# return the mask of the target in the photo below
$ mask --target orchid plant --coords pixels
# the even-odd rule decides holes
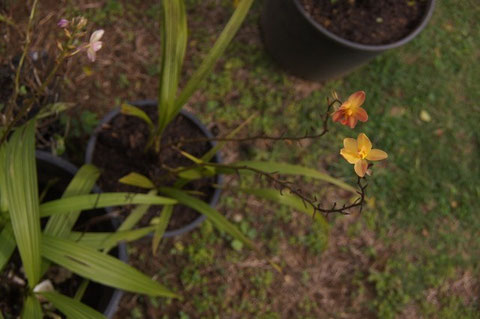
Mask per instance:
[[[158,204],[167,207],[177,203],[175,199],[149,194],[114,193],[91,194],[92,189],[100,174],[98,169],[91,165],[83,165],[62,192],[59,197],[45,202],[42,197],[56,180],[56,176],[43,187],[39,188],[35,154],[35,132],[38,120],[62,109],[47,105],[32,117],[30,111],[47,89],[64,61],[80,52],[85,52],[92,62],[102,45],[100,41],[104,30],[93,31],[88,42],[83,42],[87,20],[81,17],[70,20],[62,19],[57,24],[64,34],[64,40],[56,42],[59,51],[52,68],[39,87],[32,88],[31,96],[18,102],[21,71],[27,61],[35,11],[38,1],[34,1],[30,16],[25,44],[20,61],[16,68],[13,93],[1,115],[0,135],[1,139],[0,148],[0,280],[0,318],[19,318],[32,319],[49,317],[59,318],[54,308],[70,318],[105,318],[102,314],[82,303],[81,300],[90,281],[123,290],[154,296],[180,298],[179,295],[119,260],[106,254],[121,241],[135,240],[152,231],[152,226],[132,230],[132,220],[125,220],[117,231],[100,233],[86,231],[78,232],[75,227],[83,211],[114,206]],[[74,295],[64,295],[56,284],[52,284],[47,271],[53,267],[63,268],[65,273],[78,275],[83,278]],[[10,298],[12,290],[19,297],[18,304],[9,304],[7,308],[13,311],[3,312],[6,298]]]
[[[180,93],[178,89],[180,76],[186,49],[188,35],[186,13],[184,0],[162,0],[163,10],[162,46],[161,71],[159,79],[157,114],[157,119],[151,119],[142,109],[126,103],[122,105],[121,112],[128,115],[136,116],[145,121],[150,129],[150,136],[148,147],[153,147],[158,152],[161,147],[160,143],[162,134],[167,126],[179,113],[185,104],[210,73],[218,59],[223,53],[242,24],[254,0],[245,0],[237,1],[235,5],[235,11],[213,46],[198,68],[187,82]]]
[[[104,30],[97,30],[92,33],[88,42],[82,40],[86,33],[87,20],[83,17],[78,17],[74,18],[70,21],[63,18],[57,23],[58,27],[63,30],[64,38],[57,41],[58,53],[54,60],[54,64],[44,79],[38,87],[32,87],[29,97],[18,103],[18,98],[20,90],[21,78],[22,71],[28,58],[31,42],[34,17],[38,0],[33,3],[28,26],[26,33],[26,40],[22,54],[16,68],[14,80],[13,91],[0,117],[0,125],[5,128],[0,136],[0,144],[5,142],[12,129],[19,123],[24,120],[41,98],[48,90],[62,66],[66,60],[81,52],[86,52],[89,60],[94,62],[96,58],[96,52],[100,50],[102,46],[101,40]],[[38,112],[42,118],[65,110],[69,105],[65,103],[57,103],[44,106]]]
[[[130,230],[129,222],[122,224],[122,231],[108,233],[76,232],[74,227],[83,210],[113,206],[120,206],[136,204],[159,204],[167,207],[175,204],[177,200],[149,194],[106,193],[98,194],[89,194],[100,172],[93,165],[84,165],[73,178],[65,189],[62,197],[43,203],[40,195],[45,189],[38,189],[35,155],[35,132],[36,118],[13,130],[13,134],[0,148],[0,275],[3,279],[0,289],[4,298],[4,285],[12,281],[24,297],[21,317],[27,319],[43,318],[48,314],[53,314],[49,303],[69,318],[104,318],[102,314],[80,302],[90,280],[123,290],[154,296],[176,298],[180,297],[150,278],[106,253],[121,241],[136,239],[153,230],[151,226],[143,229]],[[71,296],[65,295],[58,291],[46,274],[47,270],[55,264],[84,278],[75,295]],[[11,262],[17,248],[21,262],[16,266],[24,271],[16,273],[3,273],[6,265]],[[16,313],[3,313],[8,318],[18,317]],[[48,220],[42,230],[41,219]],[[14,290],[13,286],[6,291]]]

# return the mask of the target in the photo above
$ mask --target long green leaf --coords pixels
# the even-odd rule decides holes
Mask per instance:
[[[87,289],[90,282],[91,281],[87,279],[83,279],[74,296],[73,299],[76,300],[80,301],[83,297]]]
[[[141,119],[146,122],[151,132],[152,131],[153,131],[154,126],[152,121],[149,117],[144,111],[137,107],[129,104],[124,103],[121,105],[120,112],[123,114],[127,115],[134,116]]]
[[[41,305],[39,301],[35,296],[30,295],[26,297],[22,311],[21,319],[42,319],[43,315]]]
[[[124,290],[137,293],[146,294],[152,296],[175,297],[179,296],[143,274],[134,268],[115,258],[97,251],[92,248],[78,244],[72,241],[64,239],[43,236],[41,251],[42,251],[42,256],[59,265],[68,269],[81,276],[102,284]]]
[[[43,292],[39,294],[45,298],[54,305],[55,309],[56,308],[65,315],[70,318],[79,319],[102,319],[106,318],[102,314],[90,307],[84,304],[79,301],[66,296],[56,292]]]
[[[102,232],[89,232],[85,233],[77,232],[71,232],[69,239],[79,244],[91,247],[97,250],[108,249],[117,245],[121,241],[125,241],[127,242],[136,240],[141,238],[151,233],[155,230],[156,226],[150,226],[131,230],[126,230],[106,233]],[[170,206],[164,206],[167,207],[172,207]]]
[[[237,7],[234,13],[206,57],[187,83],[175,103],[175,111],[170,116],[170,120],[174,118],[196,90],[197,90],[200,84],[205,80],[206,76],[210,73],[219,57],[221,56],[231,41],[243,22],[254,0],[242,0]]]
[[[217,228],[226,232],[230,235],[236,239],[241,241],[245,244],[251,248],[256,249],[255,244],[244,235],[237,227],[227,220],[224,216],[204,202],[194,197],[189,196],[186,192],[174,188],[162,187],[158,190],[164,194],[178,200],[178,202],[195,210],[205,215]]]
[[[174,111],[179,79],[187,44],[187,23],[185,7],[183,0],[162,0],[163,6],[162,53],[162,65],[160,77],[160,83],[158,95],[158,104],[159,102],[158,112],[157,137],[162,133],[171,118]]]
[[[315,221],[322,225],[322,227],[325,231],[327,235],[328,231],[328,224],[324,217],[319,213],[314,213],[314,209],[309,205],[304,203],[301,199],[294,195],[285,193],[286,192],[280,193],[277,189],[265,188],[236,188],[234,189],[254,196],[272,201],[278,204],[287,206],[304,213],[315,219]]]
[[[350,192],[356,193],[356,189],[348,184],[336,178],[330,176],[317,170],[297,165],[282,163],[272,162],[250,161],[240,161],[230,164],[233,166],[239,167],[242,166],[246,166],[261,170],[265,172],[271,173],[275,172],[280,174],[293,175],[298,175],[315,179],[330,183]]]
[[[6,154],[5,150],[6,148],[6,144],[1,144],[0,147],[0,183],[4,183],[5,179],[5,172],[4,167],[5,169]],[[5,213],[8,211],[8,205],[6,197],[5,187],[0,187],[0,214]],[[0,135],[3,135],[3,130],[4,129],[0,128]]]
[[[125,184],[139,187],[149,189],[155,188],[155,186],[153,182],[147,177],[141,174],[134,172],[132,172],[127,175],[119,179],[119,182]]]
[[[10,258],[16,247],[16,244],[13,232],[12,226],[9,222],[2,230],[0,233],[0,273],[5,265],[6,265]]]
[[[120,226],[117,231],[129,230],[133,228],[141,219],[148,210],[149,209],[151,205],[138,205],[132,210],[128,216]],[[153,189],[148,192],[148,195],[152,195],[153,196],[157,194],[157,191]]]
[[[86,164],[81,167],[75,175],[67,187],[62,196],[62,198],[67,198],[73,196],[87,194],[90,192],[94,185],[100,174],[99,170],[93,165]],[[80,209],[75,211],[72,211],[67,214],[60,214],[51,216],[44,230],[44,234],[56,237],[66,237],[68,235],[75,224],[80,214]]]
[[[30,286],[33,287],[38,283],[41,275],[41,261],[40,250],[41,236],[39,206],[37,178],[34,143],[35,143],[35,121],[31,120],[21,127],[16,130],[6,146],[5,153],[4,173],[1,187],[5,187],[5,194],[13,230],[18,249],[22,260],[22,264]]]
[[[224,147],[227,142],[225,141],[220,141],[211,149],[205,154],[203,155],[201,159],[203,162],[207,162],[211,160],[216,153]],[[229,133],[226,137],[228,138],[232,138],[236,135],[247,125],[251,122],[256,115],[257,114],[252,114],[251,116],[244,121],[237,127]]]
[[[50,201],[41,205],[40,206],[40,212],[41,218],[55,214],[63,214],[68,213],[73,210],[80,210],[100,208],[116,206],[139,204],[171,205],[177,203],[175,200],[164,197],[145,194],[123,193],[103,193],[99,194],[95,194],[81,195]]]
[[[155,226],[153,239],[152,242],[152,254],[155,256],[159,245],[165,231],[172,215],[173,210],[173,206],[164,206],[160,216],[160,220],[158,224]]]

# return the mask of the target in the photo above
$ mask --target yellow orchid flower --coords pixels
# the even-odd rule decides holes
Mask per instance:
[[[351,164],[354,164],[354,169],[357,175],[363,178],[367,172],[368,168],[368,161],[366,160],[375,161],[382,160],[387,158],[388,154],[382,150],[376,149],[372,149],[372,144],[368,137],[363,133],[359,133],[357,140],[350,138],[345,138],[343,142],[345,147],[340,150],[340,154]]]
[[[333,113],[332,118],[333,122],[340,122],[341,124],[350,126],[350,128],[354,128],[359,120],[365,123],[368,119],[368,115],[366,111],[361,106],[365,100],[365,91],[358,91],[349,96],[349,98],[342,104],[338,110]]]

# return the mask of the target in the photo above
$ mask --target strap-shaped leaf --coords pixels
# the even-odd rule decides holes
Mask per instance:
[[[6,265],[10,258],[16,247],[16,244],[13,232],[12,226],[9,222],[2,230],[0,233],[0,273],[5,265]]]
[[[84,233],[80,232],[71,232],[69,239],[79,244],[91,247],[97,250],[108,249],[117,245],[121,241],[125,241],[127,242],[136,240],[141,238],[154,231],[157,226],[150,226],[131,230],[126,230],[106,233],[102,232],[88,232]],[[170,206],[164,206],[167,207],[172,207]]]
[[[225,141],[220,141],[211,149],[205,154],[201,158],[203,162],[207,162],[211,160],[216,153],[224,147],[227,142]],[[244,121],[237,127],[229,133],[226,137],[228,138],[232,138],[237,135],[240,131],[254,119],[257,114],[252,114],[251,116]]]
[[[174,111],[179,79],[187,44],[187,23],[184,0],[163,0],[163,17],[162,40],[162,65],[160,77],[160,83],[158,95],[158,103],[159,101],[158,111],[157,138],[162,133],[171,118]]]
[[[115,206],[119,206],[135,204],[169,205],[177,204],[177,201],[169,198],[145,194],[123,193],[103,193],[99,194],[95,194],[81,195],[50,201],[41,205],[40,206],[40,212],[41,218],[55,214],[63,214],[68,213],[73,210],[82,210],[100,208]]]
[[[148,210],[149,209],[151,205],[138,205],[133,209],[125,220],[120,226],[117,231],[129,230],[133,228],[141,219]],[[152,195],[152,196],[157,194],[156,190],[153,189],[148,192],[148,195]]]
[[[18,249],[22,260],[22,264],[29,282],[29,286],[34,287],[38,282],[41,275],[41,263],[40,248],[41,236],[39,206],[37,178],[34,143],[35,141],[35,121],[31,120],[16,130],[6,146],[5,155],[4,171],[2,185],[5,189],[5,194],[13,230]]]
[[[121,105],[120,112],[123,114],[127,115],[134,116],[141,119],[146,122],[146,123],[151,131],[153,132],[154,125],[150,118],[144,111],[137,107],[129,104],[124,103]]]
[[[75,175],[67,187],[62,196],[62,198],[66,198],[77,195],[89,194],[100,174],[99,170],[95,166],[88,164],[81,167]],[[51,216],[44,230],[44,234],[56,237],[66,237],[68,235],[75,224],[80,214],[80,209],[75,211],[72,211],[67,214],[60,214]]]
[[[294,195],[285,192],[281,193],[277,189],[265,188],[234,188],[236,190],[259,197],[265,199],[272,201],[278,204],[287,206],[292,208],[298,211],[305,213],[311,217],[315,217],[315,221],[322,225],[322,227],[326,234],[328,234],[328,224],[324,217],[319,213],[314,213],[314,209],[309,205],[304,203],[301,199]]]
[[[227,220],[224,216],[204,202],[194,197],[189,196],[186,192],[178,189],[165,187],[158,188],[160,192],[177,200],[178,202],[195,210],[202,214],[206,215],[209,220],[219,229],[224,231],[236,239],[241,241],[249,247],[255,249],[256,249],[255,244],[244,235],[237,227]]]
[[[124,290],[137,293],[146,294],[152,296],[158,296],[178,298],[179,296],[166,288],[162,285],[143,274],[134,268],[113,257],[97,251],[94,249],[74,242],[70,240],[49,237],[44,235],[41,248],[42,256],[59,265],[68,269],[81,276],[102,284]]]
[[[165,231],[172,215],[173,210],[173,206],[164,206],[161,213],[159,223],[155,226],[153,239],[152,242],[152,252],[154,256],[155,256],[159,245]]]
[[[74,299],[80,301],[83,297],[90,282],[91,281],[87,279],[83,279],[82,282],[79,287],[78,287],[76,292],[73,298]]]
[[[271,173],[275,172],[276,173],[288,175],[294,175],[308,177],[330,183],[350,192],[356,193],[356,189],[348,184],[338,179],[321,172],[317,170],[298,165],[289,164],[283,163],[272,162],[250,161],[241,161],[230,164],[233,166],[239,167],[240,166],[246,166],[261,170],[265,172]]]
[[[56,308],[65,315],[70,318],[81,319],[102,319],[106,318],[102,314],[90,307],[84,304],[77,300],[71,298],[62,294],[55,292],[43,292],[38,294],[45,298],[54,305],[55,309]]]
[[[42,319],[43,315],[41,305],[39,301],[35,296],[30,295],[26,297],[26,298],[23,306],[21,319]]]
[[[119,182],[125,184],[142,188],[149,189],[155,188],[155,186],[153,182],[147,177],[141,174],[134,172],[133,172],[119,179]]]
[[[1,146],[0,144],[0,183],[4,183],[5,179],[5,163],[6,159],[5,154],[6,144],[2,144]],[[0,187],[0,213],[4,213],[8,211],[8,205],[6,197],[5,188],[6,187]],[[0,130],[0,135],[3,135],[3,131],[1,127]]]
[[[242,0],[239,4],[226,26],[202,63],[189,80],[176,101],[174,113],[170,114],[170,119],[173,119],[184,105],[189,99],[209,73],[210,73],[219,57],[221,56],[231,41],[243,22],[254,0]]]

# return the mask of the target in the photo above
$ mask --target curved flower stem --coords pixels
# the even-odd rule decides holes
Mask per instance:
[[[312,207],[314,211],[313,218],[318,211],[325,216],[335,213],[346,215],[348,215],[350,210],[354,208],[359,207],[361,214],[365,200],[367,184],[368,183],[362,184],[362,180],[366,180],[366,178],[358,177],[357,183],[358,187],[358,191],[357,192],[359,196],[352,204],[344,204],[338,207],[336,202],[329,208],[322,207],[321,203],[317,202],[317,199],[305,194],[301,189],[297,187],[291,182],[278,178],[276,172],[268,172],[252,167],[245,165],[233,165],[214,163],[197,163],[189,167],[178,169],[174,169],[164,166],[168,170],[177,174],[196,167],[212,167],[220,169],[235,171],[238,176],[241,170],[245,170],[250,171],[260,176],[264,176],[266,178],[282,193],[285,189],[302,200],[305,207],[308,205]]]
[[[309,139],[313,139],[320,138],[328,132],[328,120],[330,115],[331,109],[335,103],[341,103],[343,102],[335,98],[333,101],[329,101],[327,109],[325,113],[322,118],[322,123],[323,127],[321,132],[316,134],[307,134],[300,136],[287,136],[283,135],[277,136],[260,135],[250,136],[238,138],[222,137],[183,139],[171,142],[162,146],[165,148],[168,147],[178,147],[185,144],[198,143],[212,141],[242,142],[258,140],[286,141],[299,141]]]

